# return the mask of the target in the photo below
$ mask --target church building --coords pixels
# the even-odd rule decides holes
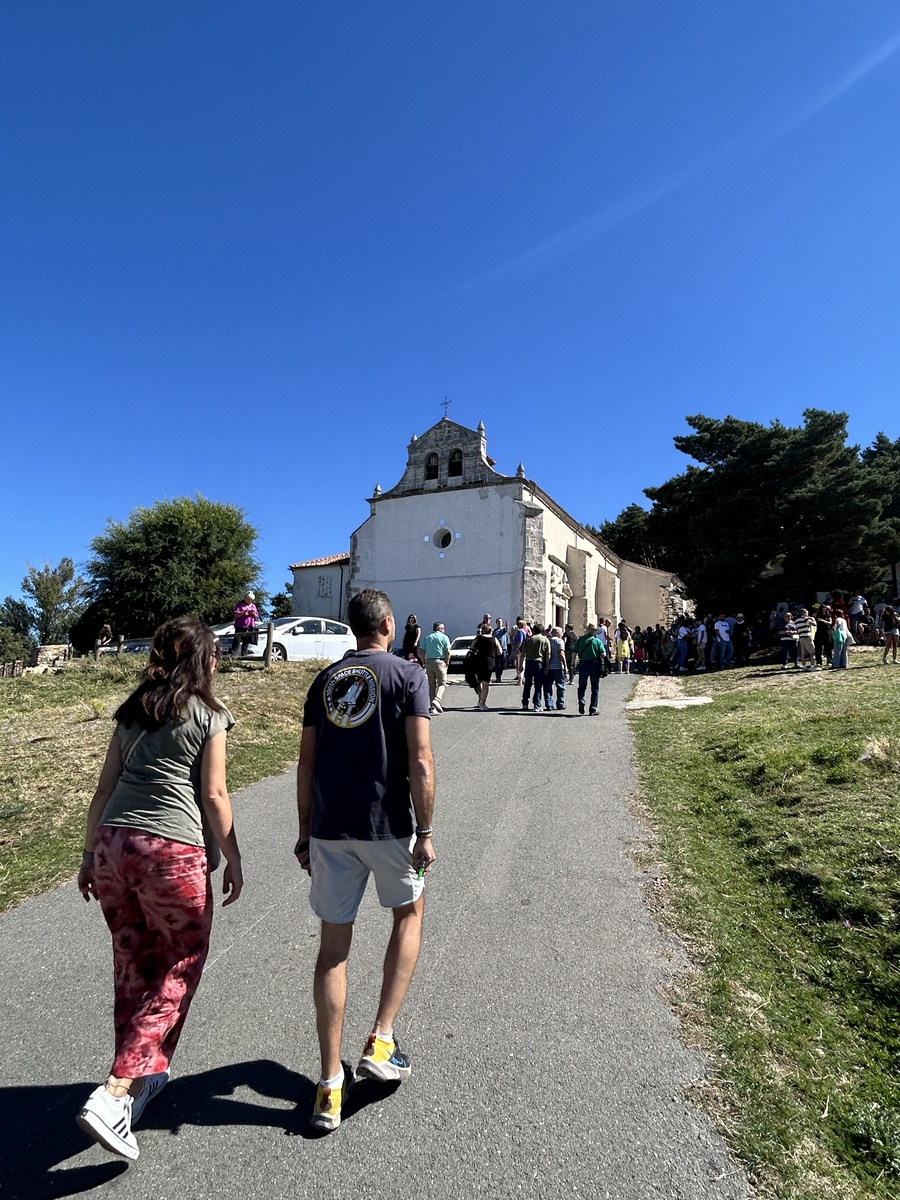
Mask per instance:
[[[401,480],[385,492],[378,485],[369,499],[369,518],[351,534],[349,552],[294,565],[293,613],[343,618],[349,598],[368,587],[379,588],[390,596],[399,628],[413,612],[426,633],[437,619],[444,621],[449,637],[472,633],[484,612],[512,623],[520,616],[543,625],[572,623],[578,631],[604,616],[616,623],[622,608],[620,569],[623,561],[528,478],[521,463],[514,476],[500,474],[487,454],[484,425],[472,430],[445,418],[409,443],[407,466]]]

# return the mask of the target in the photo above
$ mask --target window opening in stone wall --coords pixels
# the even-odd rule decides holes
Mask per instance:
[[[461,449],[453,449],[449,455],[448,468],[448,475],[452,477],[458,477],[463,475],[463,458]]]
[[[439,472],[439,456],[435,453],[429,453],[426,458],[425,463],[425,476],[426,480],[433,480],[438,478]]]

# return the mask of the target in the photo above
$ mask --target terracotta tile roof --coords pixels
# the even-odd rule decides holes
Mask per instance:
[[[349,563],[350,555],[348,551],[344,553],[327,556],[292,564],[287,569],[292,570],[308,567],[313,567],[331,565],[342,563]]]

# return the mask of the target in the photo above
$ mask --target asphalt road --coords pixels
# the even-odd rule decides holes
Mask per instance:
[[[267,779],[234,797],[247,883],[240,904],[217,914],[210,959],[175,1062],[173,1083],[148,1109],[138,1132],[142,1156],[131,1168],[87,1142],[72,1120],[81,1100],[108,1069],[111,1053],[111,955],[99,907],[85,905],[72,884],[29,902],[0,918],[0,1026],[4,1038],[0,1082],[0,1196],[24,1200],[75,1195],[96,1188],[121,1200],[242,1200],[303,1196],[425,1200],[483,1197],[699,1200],[748,1196],[748,1184],[705,1117],[685,1099],[684,1085],[705,1073],[703,1060],[683,1046],[659,988],[682,961],[679,947],[659,931],[641,899],[641,875],[628,854],[638,830],[627,808],[634,774],[623,703],[630,681],[615,676],[602,683],[600,716],[579,718],[573,703],[565,713],[523,713],[514,684],[492,689],[490,713],[470,711],[474,694],[461,683],[449,688],[447,713],[431,722],[438,774],[435,846],[439,861],[428,883],[424,950],[397,1032],[414,1065],[411,1079],[395,1090],[362,1083],[339,1130],[323,1139],[305,1136],[319,1070],[310,987],[318,931],[307,901],[307,881],[292,857],[295,829],[292,775]],[[360,913],[352,956],[344,1054],[355,1064],[373,1015],[389,921],[370,893]]]

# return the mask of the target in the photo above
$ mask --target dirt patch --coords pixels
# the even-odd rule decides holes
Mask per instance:
[[[707,704],[712,702],[712,696],[697,696],[689,697],[684,694],[681,680],[673,676],[645,676],[638,679],[633,697],[626,705],[627,710],[642,710],[655,707],[668,707],[681,708]]]

